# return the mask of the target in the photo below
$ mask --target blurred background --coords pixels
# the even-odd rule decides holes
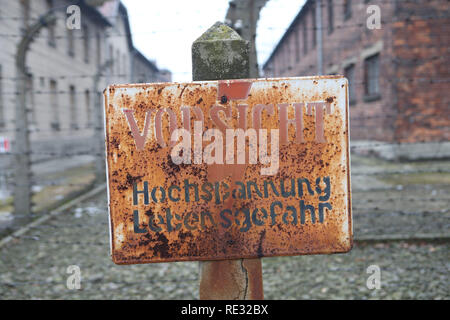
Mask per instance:
[[[264,294],[269,299],[349,298],[354,299],[448,299],[450,200],[450,8],[448,0],[195,0],[138,1],[134,0],[0,0],[0,207],[0,299],[57,299],[64,298],[129,299],[198,299],[198,264],[189,262],[151,265],[115,266],[109,256],[108,216],[105,183],[102,91],[109,84],[153,82],[188,82],[192,80],[191,43],[217,21],[223,21],[250,43],[251,77],[285,77],[342,74],[349,80],[352,168],[352,191],[355,246],[350,253],[342,255],[263,258]],[[69,266],[79,266],[82,276],[81,289],[69,289]],[[367,282],[374,268],[381,271],[381,288],[372,288]]]

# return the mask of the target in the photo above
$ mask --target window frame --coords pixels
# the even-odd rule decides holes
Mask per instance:
[[[308,38],[307,22],[306,18],[302,25],[303,29],[303,53],[305,56],[308,52]]]
[[[316,8],[314,3],[313,3],[311,11],[312,13],[312,17],[311,21],[312,27],[312,48],[315,48],[317,44],[316,25]]]
[[[356,104],[357,100],[356,94],[355,81],[356,67],[355,63],[349,63],[344,69],[344,74],[348,81],[349,95],[349,104],[351,105]],[[351,74],[351,77],[348,75]]]
[[[344,13],[343,11],[344,20],[347,20],[351,18],[352,16],[352,4],[351,0],[344,0],[343,9]]]
[[[380,77],[380,53],[376,53],[369,56],[364,59],[364,101],[368,102],[377,100],[381,98]]]
[[[87,64],[91,63],[90,62],[90,46],[89,27],[87,24],[84,24],[83,27],[83,48],[84,62]]]
[[[68,44],[67,42],[68,47],[67,48],[67,52],[70,57],[75,57],[75,45],[74,34],[74,30],[68,29],[67,30],[67,38]]]
[[[328,13],[327,11],[328,17],[328,34],[332,34],[334,31],[334,5],[332,0],[328,0]]]
[[[50,79],[49,84],[50,96],[50,100],[51,112],[53,113],[52,118],[52,122],[51,120],[50,126],[53,131],[60,131],[60,120],[59,116],[58,99],[58,84],[56,80],[52,79]]]
[[[84,94],[85,105],[86,111],[86,127],[89,128],[93,127],[92,111],[91,102],[92,96],[91,98],[91,93],[89,89],[85,89]]]
[[[70,129],[74,130],[78,130],[79,129],[78,122],[78,117],[76,107],[77,104],[76,99],[76,89],[75,85],[69,85],[69,103],[70,125]]]

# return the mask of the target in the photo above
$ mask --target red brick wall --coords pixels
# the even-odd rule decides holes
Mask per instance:
[[[450,25],[449,2],[445,0],[431,0],[433,1],[401,2],[396,9],[397,19],[402,20],[393,24],[394,41],[393,46],[396,69],[396,80],[397,110],[398,114],[395,131],[395,140],[402,142],[433,141],[450,140]],[[409,17],[409,21],[404,20]]]
[[[416,1],[397,1],[375,0],[367,2],[363,0],[352,0],[352,16],[345,20],[343,6],[344,0],[334,0],[334,32],[328,33],[328,1],[322,0],[323,68],[324,74],[334,73],[344,74],[345,61],[353,61],[355,69],[356,100],[350,105],[351,129],[351,139],[356,140],[378,140],[392,142],[440,141],[449,138],[449,96],[444,89],[449,87],[449,47],[450,26],[448,4],[448,0]],[[304,76],[317,74],[317,46],[312,48],[312,20],[313,8],[311,0],[297,21],[292,24],[290,32],[286,35],[264,70],[266,76]],[[364,60],[371,48],[381,44],[382,48],[379,54],[380,62],[380,99],[368,100],[364,91]],[[382,29],[372,31],[366,27],[367,7],[374,4],[381,8]],[[303,25],[306,21],[308,28],[308,53],[303,53]],[[299,37],[300,58],[297,62],[295,48],[295,37]],[[419,77],[436,80],[432,83],[415,80]],[[447,18],[429,19],[430,15],[447,15]],[[422,17],[422,21],[404,22],[408,17],[412,20]],[[411,76],[415,81],[410,81]]]

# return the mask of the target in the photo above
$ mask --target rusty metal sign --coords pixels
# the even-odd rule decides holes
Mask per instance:
[[[123,264],[199,260],[216,260],[272,256],[348,252],[352,246],[351,194],[350,189],[348,103],[348,81],[340,76],[212,81],[185,83],[136,84],[110,86],[104,91],[108,189],[112,259],[116,264]]]

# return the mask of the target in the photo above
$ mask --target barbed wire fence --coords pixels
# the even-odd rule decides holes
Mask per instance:
[[[53,136],[57,138],[43,145],[39,136],[34,136],[40,131],[33,121],[35,117],[37,107],[33,98],[40,93],[27,83],[30,78],[26,64],[26,57],[31,47],[31,43],[37,39],[39,33],[50,25],[55,23],[57,10],[66,10],[66,6],[53,8],[35,19],[33,24],[20,32],[16,37],[18,42],[15,58],[15,76],[2,77],[1,81],[11,81],[11,86],[15,86],[17,93],[14,98],[16,105],[14,129],[4,124],[0,129],[0,134],[5,134],[14,140],[11,152],[7,146],[3,147],[0,180],[0,190],[7,206],[13,205],[12,226],[13,230],[31,220],[36,212],[43,213],[75,196],[85,192],[104,179],[104,164],[100,162],[102,158],[101,138],[103,134],[101,103],[101,93],[97,87],[100,78],[105,76],[105,69],[109,68],[111,61],[110,57],[91,74],[81,78],[91,80],[93,84],[88,103],[92,109],[94,119],[83,128],[74,127],[61,129],[52,126],[51,130],[47,130],[47,136]],[[67,183],[66,170],[76,166],[77,159],[69,159],[80,156],[89,156],[94,158],[96,170],[90,169],[94,176],[87,179],[74,179],[80,182]],[[64,167],[54,170],[56,158],[61,163],[72,161],[74,165]],[[56,146],[55,140],[68,139],[69,143]],[[48,167],[41,172],[36,167],[48,161]],[[2,89],[2,98],[9,95]],[[74,76],[68,74],[65,78],[70,79]],[[75,143],[83,147],[76,149]],[[12,199],[11,203],[7,200],[10,195]],[[94,127],[93,123],[99,124]]]
[[[4,169],[0,174],[0,191],[8,192],[12,187],[14,191],[12,195],[20,208],[29,208],[29,210],[15,209],[15,218],[24,218],[36,216],[33,207],[32,198],[41,188],[64,186],[73,189],[82,189],[91,188],[94,182],[101,181],[100,177],[104,175],[104,150],[102,146],[103,132],[103,123],[100,98],[100,93],[97,87],[92,89],[92,107],[95,112],[94,123],[74,128],[58,128],[57,133],[65,137],[79,136],[78,142],[97,139],[90,147],[79,150],[70,146],[66,149],[40,150],[31,143],[22,144],[17,141],[13,147],[13,151],[4,152],[1,156],[13,158],[12,165],[16,168],[14,172]],[[69,182],[62,178],[47,178],[32,172],[32,167],[47,160],[75,158],[82,156],[90,156],[96,159],[95,179],[87,183],[75,182]],[[51,135],[55,133],[55,129],[33,128],[28,122],[22,123],[16,120],[29,119],[31,113],[35,112],[29,100],[23,100],[21,107],[24,111],[21,117],[16,119],[15,128],[0,129],[0,133],[16,137],[23,135],[24,139],[29,140],[33,135],[44,134]],[[109,65],[107,64],[99,68],[96,73],[82,74],[60,74],[44,75],[39,78],[52,80],[59,79],[70,79],[91,80],[96,84],[100,78],[109,77],[120,77],[127,78],[131,75],[126,72],[104,74]],[[61,96],[84,95],[86,91],[59,90],[55,91],[39,90],[26,90],[26,96],[22,90],[17,90],[2,92],[3,95],[16,99],[30,95],[52,95]],[[423,74],[399,78],[381,80],[390,83],[448,83],[450,79],[444,77],[438,78],[431,74]],[[397,120],[397,115],[385,115],[373,115],[350,117],[350,121],[358,124],[352,124],[352,128],[367,129],[377,124],[371,120]],[[353,173],[356,176],[379,176],[384,175],[424,173],[449,173],[448,168],[431,168],[427,169],[397,170],[378,172]],[[390,148],[394,145],[403,146],[404,142],[385,143],[381,142],[370,142],[363,145],[351,145],[350,150],[354,152],[367,149],[380,150]],[[4,75],[1,80],[10,82],[14,84],[28,80],[28,74]],[[360,28],[365,28],[364,24],[358,23],[352,24],[346,23],[342,25],[336,25],[335,29]],[[385,20],[382,24],[392,24],[402,21],[414,23],[415,19],[405,18],[397,18],[390,20]],[[24,34],[0,33],[0,38],[7,39],[21,39]],[[0,17],[0,20],[19,20],[23,17]],[[107,34],[106,37],[125,37],[130,35],[124,34]],[[31,18],[32,21],[45,27],[40,18]],[[83,39],[94,35],[75,35],[74,39]],[[366,82],[355,82],[354,86],[364,86]],[[156,30],[149,33],[166,32],[174,30]],[[336,42],[328,41],[331,47],[340,45]],[[446,144],[447,140],[433,141],[438,144]],[[439,119],[440,115],[428,115],[427,117]],[[32,38],[34,40],[44,37],[37,34]],[[432,56],[427,59],[439,59],[443,56]],[[56,39],[66,39],[66,36],[55,36]],[[422,19],[437,19],[432,16],[427,16]],[[438,18],[448,18],[448,15],[443,15]],[[444,126],[438,129],[445,130],[449,128]],[[417,143],[428,143],[426,139]],[[437,38],[441,34],[432,34]],[[27,46],[27,50],[34,49]],[[19,158],[26,161],[17,161]],[[20,144],[21,148],[17,148]]]
[[[35,148],[32,142],[28,150],[18,151],[13,147],[13,151],[1,154],[7,157],[28,157],[29,175],[25,183],[17,179],[14,171],[4,170],[0,171],[0,191],[14,189],[13,198],[20,197],[20,201],[30,201],[31,210],[27,213],[23,212],[15,212],[15,219],[33,219],[50,213],[50,209],[46,208],[38,212],[32,204],[32,197],[36,195],[38,188],[63,186],[83,191],[91,187],[90,183],[66,182],[68,180],[33,174],[32,167],[48,160],[60,159],[62,160],[84,156],[90,156],[97,159],[97,163],[103,163],[104,151],[101,147],[101,143],[82,150],[73,149],[48,151]],[[443,205],[443,209],[439,211],[417,209],[416,211],[383,209],[380,205],[379,198],[366,198],[364,203],[356,203],[352,209],[358,212],[369,212],[373,215],[406,215],[414,219],[421,215],[434,214],[449,215],[448,205],[450,200],[447,194],[428,197],[413,197],[408,194],[409,190],[407,186],[399,190],[397,186],[382,188],[390,194],[384,198],[384,202],[391,203],[401,200],[415,203],[432,202],[440,201]],[[450,169],[446,166],[435,166],[428,168],[386,169],[351,173],[355,177],[380,177],[394,175],[429,174],[450,174]],[[11,237],[16,241],[38,242],[43,240],[47,245],[93,247],[100,247],[107,248],[109,244],[105,240],[91,241],[69,241],[56,237],[49,239],[43,239],[37,235],[20,235]],[[80,126],[76,128],[59,128],[56,132],[66,137],[80,135],[82,140],[87,140],[93,137],[103,137],[101,112],[95,116],[95,123],[91,125]],[[44,224],[31,227],[31,230],[46,231],[61,228],[71,228],[82,234],[86,228],[100,228],[107,229],[106,215],[103,223],[92,223],[64,224],[60,222],[56,224]],[[370,130],[371,126],[376,126],[377,120],[395,120],[398,115],[368,115],[366,116],[349,117],[353,127]],[[33,280],[14,279],[10,281],[0,281],[0,285],[12,288],[34,285],[41,286],[62,285],[65,281],[49,280],[37,277]],[[21,126],[16,124],[14,128],[0,130],[0,134],[7,133],[13,136],[18,133],[24,133],[30,137],[40,134],[55,135],[55,129],[33,128],[29,125]],[[198,276],[193,275],[182,279],[167,279],[161,278],[145,279],[145,284],[156,286],[162,286],[172,283],[181,286],[192,286],[199,281]],[[350,145],[351,152],[357,152],[368,149],[375,150],[382,150],[398,146],[408,146],[408,143],[400,142],[388,143],[372,141],[362,145]],[[432,75],[422,76],[405,77],[398,79],[383,79],[382,81],[393,83],[399,82],[448,83],[450,78],[436,78]],[[47,79],[70,79],[91,80],[95,83],[95,77],[105,77],[103,73],[74,75],[66,74],[57,74],[43,77]],[[437,266],[410,266],[402,270],[406,272],[448,272],[448,265]],[[39,95],[46,95],[53,94],[66,97],[72,94],[81,95],[84,91],[77,91],[73,92],[64,90],[53,92],[42,90],[33,90],[30,94]],[[331,272],[342,271],[350,271],[354,273],[363,273],[361,266],[352,265],[343,268],[328,267],[324,270]],[[124,286],[140,286],[144,281],[121,279],[112,279],[113,283]],[[296,274],[300,268],[307,273],[315,270],[294,264],[289,268],[285,270],[290,273]],[[16,191],[25,188],[31,188],[29,199],[25,199]],[[2,81],[9,81],[14,82],[27,79],[22,76],[2,77]],[[99,110],[101,106],[98,89],[91,94],[97,93],[93,107]],[[97,284],[103,282],[93,277],[82,281],[87,284]],[[0,261],[10,270],[14,270],[18,266],[7,261]],[[33,109],[26,100],[25,109],[26,117],[30,116]],[[264,269],[265,276],[278,273],[276,268]],[[2,93],[15,98],[21,94],[17,90]],[[103,168],[98,167],[93,170],[96,176],[104,175]],[[387,272],[399,272],[395,266],[390,266],[382,269]],[[392,191],[404,191],[404,197],[393,196]],[[83,269],[95,269],[98,264],[84,265]],[[114,76],[127,78],[130,74],[122,73],[109,76]],[[441,145],[449,141],[443,140],[434,142]],[[297,284],[287,284],[286,290]],[[359,82],[354,85],[363,86],[365,82]],[[440,115],[428,115],[437,119]],[[417,143],[429,143],[426,139]],[[445,126],[437,129],[448,130]],[[376,239],[369,235],[366,239]],[[19,165],[13,161],[12,166]]]

